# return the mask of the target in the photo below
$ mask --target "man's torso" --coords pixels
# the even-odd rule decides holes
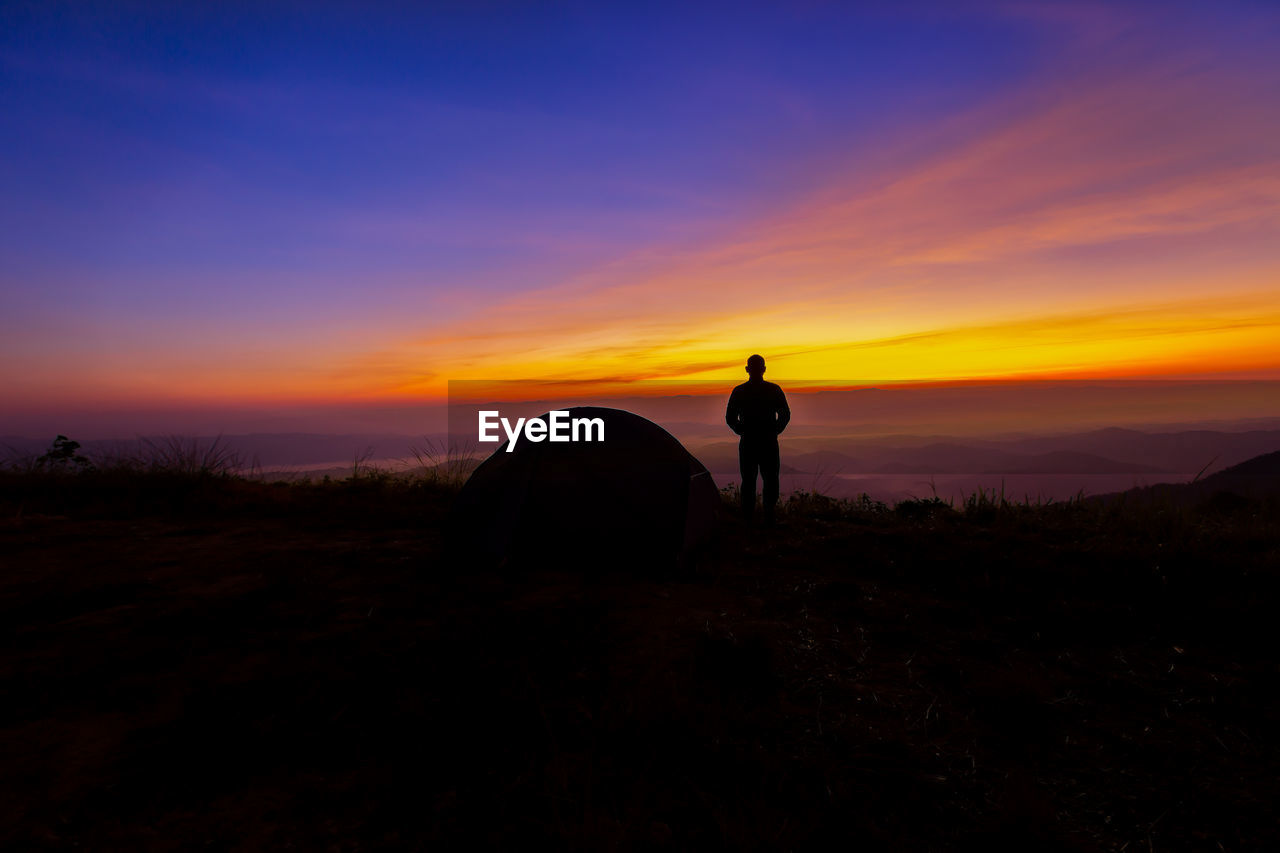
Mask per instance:
[[[740,415],[741,435],[745,438],[777,438],[777,414],[785,404],[781,387],[775,384],[764,380],[750,381],[736,386],[731,394],[730,404],[736,407]]]

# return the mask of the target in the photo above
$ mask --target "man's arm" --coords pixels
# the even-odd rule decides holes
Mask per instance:
[[[783,391],[778,387],[778,398],[776,412],[777,417],[776,424],[776,430],[777,434],[781,434],[787,426],[791,417],[791,413]]]
[[[732,429],[735,434],[741,435],[741,408],[736,399],[737,393],[736,389],[731,394],[727,406],[725,419],[728,426]]]

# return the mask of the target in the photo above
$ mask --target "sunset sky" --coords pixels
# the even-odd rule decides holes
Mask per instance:
[[[0,9],[0,374],[4,390],[0,434],[47,413],[281,404],[384,405],[440,400],[448,380],[550,378],[570,380],[739,379],[746,354],[765,353],[772,379],[875,381],[1116,377],[1280,378],[1280,4],[1260,2],[1147,3],[411,4],[4,4]]]

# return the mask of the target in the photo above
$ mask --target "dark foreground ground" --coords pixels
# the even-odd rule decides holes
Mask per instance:
[[[21,476],[0,481],[0,846],[8,849],[333,850],[463,847],[602,849],[877,849],[1279,850],[1280,746],[1274,613],[1280,577],[1280,518],[1273,503],[1222,501],[1200,510],[976,507],[967,514],[916,503],[891,511],[801,499],[776,532],[747,532],[726,516],[720,543],[693,575],[661,579],[614,571],[567,545],[551,562],[519,572],[482,571],[444,550],[449,489],[373,478],[305,487],[153,474],[124,481]]]

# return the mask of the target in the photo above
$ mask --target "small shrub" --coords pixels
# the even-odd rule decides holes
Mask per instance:
[[[935,496],[927,499],[911,499],[897,503],[894,511],[901,517],[913,520],[931,518],[955,512],[954,507],[947,501]]]
[[[55,438],[48,451],[36,460],[37,468],[47,471],[90,471],[95,467],[89,459],[79,454],[80,443],[69,439],[67,436],[59,434]]]

